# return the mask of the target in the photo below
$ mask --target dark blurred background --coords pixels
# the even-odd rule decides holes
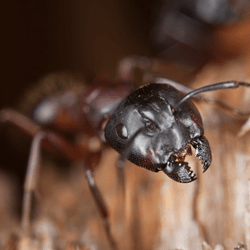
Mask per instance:
[[[147,32],[150,18],[147,16],[148,10],[143,2],[139,3],[110,0],[106,1],[46,1],[12,0],[10,1],[5,1],[2,6],[1,22],[2,60],[2,74],[0,100],[1,107],[5,103],[5,105],[13,104],[21,92],[34,83],[37,79],[50,72],[59,71],[68,71],[77,72],[94,77],[104,73],[113,78],[116,68],[116,63],[125,56],[132,53],[151,55]]]
[[[236,31],[231,37],[234,41],[229,46],[222,43],[228,40],[229,27],[233,24],[237,31],[243,29],[234,24],[244,19],[247,27],[250,23],[246,17],[246,10],[248,6],[248,0],[233,1],[219,0],[214,5],[214,1],[192,0],[159,1],[153,0],[147,2],[139,0],[133,1],[108,0],[104,1],[96,0],[50,1],[12,0],[2,3],[1,26],[2,59],[1,76],[0,106],[13,105],[22,92],[37,81],[41,77],[50,72],[59,71],[68,71],[82,73],[85,77],[96,78],[104,74],[111,78],[115,76],[117,68],[117,62],[126,56],[133,54],[151,56],[159,56],[172,60],[179,59],[189,64],[196,63],[199,67],[211,54],[219,58],[240,54],[240,48],[248,33],[242,39]],[[204,8],[208,14],[204,15]]]

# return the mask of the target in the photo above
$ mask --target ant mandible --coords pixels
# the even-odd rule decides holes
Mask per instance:
[[[250,87],[249,83],[233,81],[223,82],[206,86],[189,92],[179,84],[171,81],[164,83],[151,83],[133,91],[130,85],[121,83],[119,84],[105,81],[101,81],[97,84],[91,85],[80,92],[72,90],[45,98],[37,107],[34,113],[34,121],[15,111],[7,109],[0,110],[0,123],[9,123],[28,136],[32,138],[32,141],[24,189],[22,217],[22,231],[24,235],[28,233],[30,224],[31,198],[36,186],[36,177],[38,170],[40,151],[41,146],[50,152],[61,155],[71,161],[83,160],[85,174],[92,194],[103,220],[107,236],[112,248],[116,249],[115,241],[111,233],[107,208],[93,177],[93,171],[100,161],[103,143],[107,143],[121,154],[117,165],[119,169],[123,168],[126,159],[139,166],[155,172],[162,171],[175,181],[183,183],[188,183],[193,181],[197,178],[185,161],[185,156],[191,154],[191,146],[195,148],[197,157],[202,161],[204,173],[209,167],[212,159],[209,143],[205,136],[201,117],[198,110],[189,98],[196,98],[197,100],[216,103],[220,107],[238,116],[249,116],[212,99],[207,99],[198,94],[202,92],[212,91],[222,89],[237,88],[241,86]],[[55,128],[59,131],[74,134],[80,133],[88,135],[89,139],[84,146],[68,141],[62,133],[56,132]],[[70,98],[65,98],[65,94],[70,94]]]

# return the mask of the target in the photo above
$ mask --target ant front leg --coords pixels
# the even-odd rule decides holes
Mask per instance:
[[[75,145],[68,142],[61,136],[51,131],[46,131],[40,130],[34,137],[32,141],[28,164],[24,187],[24,193],[22,211],[21,221],[22,233],[25,236],[29,234],[30,224],[30,219],[32,203],[32,196],[35,192],[36,187],[36,183],[40,167],[41,146],[47,147],[50,146],[62,154],[64,154],[68,159],[76,161],[82,158],[81,153]]]
[[[11,110],[0,110],[0,123],[7,123],[15,127],[29,137],[33,138],[31,148],[24,188],[24,194],[22,216],[21,220],[22,228],[22,235],[24,236],[29,234],[30,224],[30,216],[32,204],[32,195],[36,187],[36,181],[39,169],[40,153],[40,148],[42,147],[54,155],[64,155],[69,160],[74,162],[86,159],[85,162],[86,166],[85,171],[89,186],[96,203],[98,207],[105,226],[105,230],[109,241],[113,249],[116,249],[116,245],[110,230],[110,225],[108,217],[108,211],[100,192],[95,183],[92,169],[99,163],[101,152],[99,151],[91,153],[85,149],[80,148],[78,145],[70,143],[59,134],[52,131],[43,131],[41,127],[36,124],[31,120],[18,112]]]
[[[43,131],[39,131],[35,136],[32,142],[30,153],[29,157],[27,170],[24,187],[23,204],[22,208],[21,225],[22,233],[24,236],[29,234],[30,224],[30,218],[32,202],[32,195],[34,192],[36,187],[36,183],[38,175],[39,170],[41,142],[45,137],[45,133]]]
[[[101,155],[101,151],[97,151],[99,152],[89,152],[89,153],[86,158],[87,159],[85,163],[85,173],[88,183],[90,189],[95,201],[103,221],[105,230],[110,244],[113,250],[117,249],[117,247],[115,241],[111,232],[111,228],[109,219],[109,215],[107,207],[101,194],[98,188],[94,179],[93,169],[96,167],[99,162]]]

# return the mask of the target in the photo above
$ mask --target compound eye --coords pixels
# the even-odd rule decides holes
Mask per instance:
[[[155,126],[153,122],[148,122],[147,121],[146,126],[150,131],[154,131],[155,130]]]
[[[170,109],[171,109],[171,113],[174,114],[176,112],[175,108],[171,106]]]
[[[126,127],[122,124],[118,124],[116,127],[116,131],[118,135],[121,139],[127,139],[128,137],[128,132]]]

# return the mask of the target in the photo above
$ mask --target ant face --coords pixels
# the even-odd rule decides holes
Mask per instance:
[[[176,112],[174,108],[175,102],[181,99],[181,95],[168,85],[166,90],[159,91],[158,84],[150,84],[134,92],[121,103],[108,122],[105,131],[106,141],[115,149],[121,153],[129,147],[129,152],[128,159],[135,164],[155,172],[161,170],[165,167],[171,156],[177,158],[181,158],[190,153],[190,144],[193,136],[200,135],[203,130],[196,125],[197,131],[190,133],[190,124],[194,125],[194,121],[186,118],[190,118],[190,114],[186,113],[180,117],[180,112]]]

